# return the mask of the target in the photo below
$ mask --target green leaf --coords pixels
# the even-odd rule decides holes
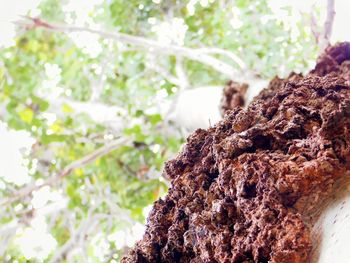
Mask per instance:
[[[137,124],[130,128],[126,128],[124,131],[124,134],[130,136],[130,135],[135,137],[135,140],[139,142],[143,142],[146,138],[147,136],[144,134],[143,133],[141,126],[142,125]]]
[[[62,106],[62,112],[66,113],[70,113],[74,112],[74,109],[67,104],[65,102]]]
[[[154,125],[162,121],[162,118],[160,114],[153,114],[151,115],[147,115],[147,119],[149,120],[152,125]]]
[[[49,135],[44,133],[41,137],[41,142],[46,145],[51,143],[54,142],[65,142],[70,137],[66,135],[52,134]]]
[[[20,118],[26,123],[30,124],[32,122],[34,115],[34,114],[33,110],[29,108],[25,108],[25,109],[21,111],[18,113]]]
[[[33,103],[37,104],[38,105],[41,112],[43,112],[47,110],[49,106],[49,103],[43,99],[39,97],[35,96],[33,96],[32,99]]]
[[[70,183],[67,187],[66,191],[69,197],[73,198],[75,196],[76,192],[76,188],[71,184]]]

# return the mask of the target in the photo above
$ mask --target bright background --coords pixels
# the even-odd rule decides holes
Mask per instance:
[[[176,155],[187,134],[196,128],[207,127],[220,119],[218,107],[223,86],[228,79],[249,81],[253,93],[275,75],[286,76],[292,71],[305,72],[313,66],[321,45],[314,36],[322,37],[326,15],[326,1],[250,1],[200,0],[180,1],[64,0],[18,0],[0,2],[0,212],[0,262],[119,262],[121,257],[142,235],[146,218],[153,201],[165,194],[169,185],[161,173],[164,161]],[[350,1],[336,0],[335,17],[331,42],[350,40],[349,19]],[[58,25],[83,27],[73,32],[39,27],[23,17],[27,15]],[[108,38],[100,32],[125,33],[124,38]],[[86,32],[86,28],[98,30],[97,34]],[[133,36],[141,36],[140,45]]]

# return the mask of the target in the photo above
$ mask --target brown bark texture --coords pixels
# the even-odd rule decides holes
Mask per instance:
[[[230,80],[226,85],[224,88],[220,106],[220,110],[223,117],[227,111],[233,109],[237,107],[243,107],[245,103],[245,99],[244,98],[248,88],[248,84],[241,84]]]
[[[165,166],[164,175],[171,180],[171,186],[167,195],[163,198],[156,201],[148,219],[147,228],[143,237],[122,261],[123,263],[140,262],[242,262],[247,263],[256,262],[291,263],[308,262],[312,245],[311,234],[312,220],[310,211],[329,195],[335,182],[350,170],[350,43],[340,43],[326,49],[325,53],[318,59],[315,69],[305,76],[293,73],[286,79],[274,78],[266,89],[262,91],[246,109],[235,107],[227,111],[223,120],[207,130],[199,129],[190,136],[179,155],[173,160],[168,161]]]

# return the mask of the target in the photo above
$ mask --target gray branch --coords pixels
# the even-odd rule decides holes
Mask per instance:
[[[208,66],[225,75],[230,78],[233,78],[239,81],[242,79],[242,72],[236,69],[232,66],[212,56],[208,55],[208,53],[215,53],[225,55],[232,59],[240,66],[244,65],[241,60],[236,55],[229,51],[216,48],[215,49],[209,48],[201,48],[197,49],[174,45],[160,43],[156,40],[148,39],[143,37],[130,35],[118,32],[109,32],[91,28],[71,25],[63,24],[53,24],[38,18],[26,17],[32,21],[30,25],[23,23],[29,27],[38,27],[53,31],[66,32],[66,33],[77,32],[87,32],[98,35],[102,37],[110,39],[135,46],[138,46],[147,49],[148,52],[167,55],[173,55],[179,57],[184,57],[199,62]],[[19,22],[16,24],[22,25],[24,24]]]

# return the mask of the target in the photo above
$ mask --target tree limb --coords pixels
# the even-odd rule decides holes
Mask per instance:
[[[101,66],[102,70],[101,71],[100,77],[98,82],[96,86],[95,84],[93,90],[92,88],[92,93],[90,99],[91,102],[96,102],[100,101],[102,93],[103,93],[105,83],[107,78],[105,72],[106,74],[107,66],[107,58],[105,58],[102,63]]]
[[[324,29],[321,42],[320,44],[321,50],[322,51],[330,44],[330,40],[332,32],[334,19],[335,15],[335,4],[334,0],[328,0],[327,3],[327,12],[326,19],[324,25]]]
[[[29,195],[33,192],[38,190],[45,186],[51,186],[58,182],[61,179],[69,175],[73,171],[78,168],[80,168],[88,164],[118,148],[123,145],[128,145],[131,141],[127,138],[121,138],[112,142],[111,142],[80,159],[73,162],[64,168],[63,170],[47,179],[42,183],[38,185],[33,183],[26,186],[20,189],[15,192],[8,198],[1,201],[0,204],[1,206],[9,204],[14,202],[24,197]]]
[[[23,24],[30,28],[42,28],[53,31],[57,31],[69,33],[74,32],[87,32],[98,35],[102,37],[112,39],[123,43],[141,47],[146,49],[150,52],[159,54],[172,55],[179,57],[184,57],[201,63],[211,67],[217,71],[231,78],[241,80],[241,72],[230,65],[218,59],[206,54],[209,53],[219,53],[225,55],[229,55],[230,58],[235,60],[235,62],[240,66],[242,62],[237,63],[241,59],[237,60],[237,56],[228,51],[221,50],[217,48],[213,49],[208,48],[203,50],[203,48],[197,49],[173,45],[159,43],[158,41],[144,38],[145,37],[134,36],[118,32],[108,32],[96,29],[85,27],[71,25],[50,23],[39,18],[26,17],[33,22],[30,24]]]
[[[311,11],[310,18],[310,28],[314,38],[317,44],[318,43],[320,42],[320,32],[314,12]]]
[[[146,62],[148,67],[152,70],[153,70],[157,73],[161,75],[163,78],[177,86],[180,86],[181,84],[179,79],[172,75],[169,71],[153,62],[151,63]]]
[[[163,128],[169,123],[170,117],[173,112],[175,109],[179,99],[180,95],[188,88],[189,88],[189,82],[186,74],[183,67],[183,62],[181,58],[178,58],[176,61],[175,71],[176,69],[177,78],[179,81],[179,90],[174,97],[167,110],[164,116],[164,121],[162,126]]]
[[[237,55],[230,51],[223,49],[218,48],[214,48],[208,47],[210,48],[201,48],[197,49],[197,50],[206,54],[218,54],[227,56],[229,58],[237,64],[240,68],[244,70],[248,68],[247,67],[243,60],[238,57]]]
[[[14,220],[9,223],[2,226],[0,230],[1,235],[0,238],[0,255],[1,257],[5,256],[6,250],[8,246],[9,243],[16,234],[16,232],[18,228],[17,222]]]
[[[175,68],[176,74],[180,82],[179,88],[181,89],[179,90],[183,90],[189,87],[190,86],[189,83],[188,78],[183,66],[183,62],[182,58],[178,58],[176,61],[176,65]]]

